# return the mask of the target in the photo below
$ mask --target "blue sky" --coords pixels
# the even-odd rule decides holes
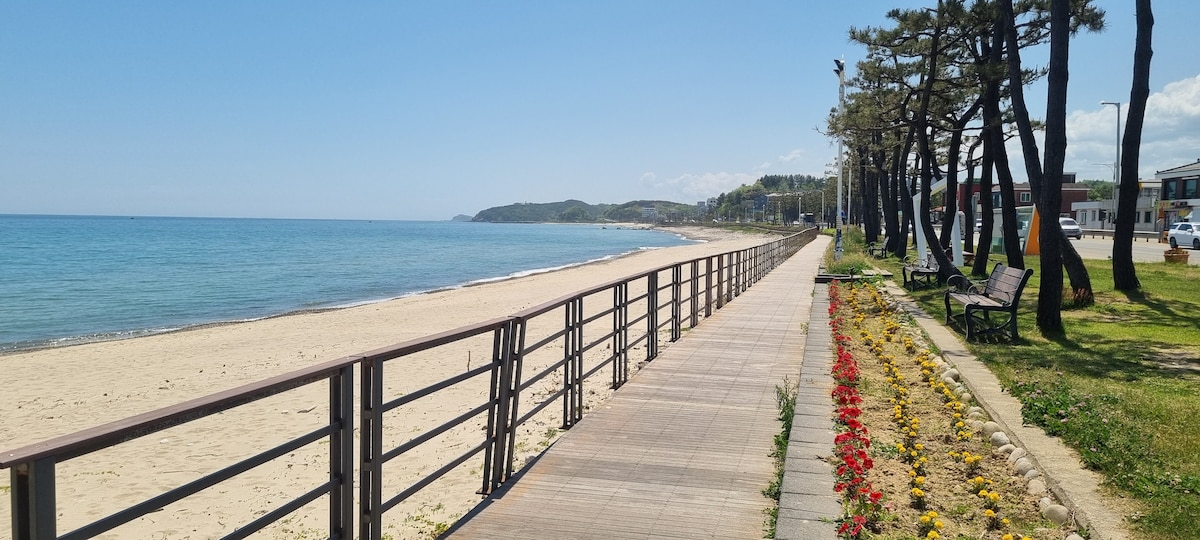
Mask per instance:
[[[818,131],[838,97],[832,58],[844,56],[850,68],[865,52],[847,40],[847,28],[883,24],[887,8],[924,6],[935,2],[858,0],[853,2],[763,1],[737,2],[610,1],[600,2],[122,2],[0,2],[0,213],[21,213],[381,219],[444,219],[514,202],[548,202],[574,198],[596,204],[653,198],[692,203],[768,174],[824,174],[832,169],[836,145]],[[1134,34],[1134,1],[1098,1],[1109,13],[1108,30],[1072,41],[1068,164],[1082,178],[1110,178],[1116,143],[1116,112],[1099,101],[1128,101]],[[1200,61],[1194,41],[1200,1],[1156,1],[1155,53],[1141,177],[1200,159]],[[1035,115],[1044,110],[1044,89],[1035,85],[1028,96]]]

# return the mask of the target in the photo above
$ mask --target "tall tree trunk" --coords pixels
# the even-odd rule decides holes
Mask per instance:
[[[983,138],[977,137],[968,147],[966,164],[967,170],[967,175],[964,185],[964,199],[961,203],[965,219],[965,229],[963,238],[965,249],[979,253],[979,248],[975,242],[976,229],[973,222],[976,218],[973,200],[975,181],[976,161],[974,156]]]
[[[982,225],[972,268],[972,274],[978,276],[985,276],[989,274],[988,261],[992,244],[992,233],[994,229],[994,208],[991,193],[993,181],[994,159],[989,147],[994,146],[996,139],[990,135],[990,130],[998,130],[1000,126],[989,126],[986,119],[982,134],[984,149],[982,160],[980,183]]]
[[[931,224],[930,213],[931,186],[937,165],[930,140],[929,125],[930,105],[938,70],[940,40],[942,33],[943,2],[939,0],[930,41],[930,49],[926,56],[927,71],[924,75],[919,108],[914,118],[917,132],[917,139],[921,160],[920,176],[921,186],[920,209],[915,217],[919,229],[916,233],[923,235],[930,250],[930,255],[938,264],[939,281],[944,281],[960,272],[948,259]],[[918,252],[917,257],[921,258],[926,255]]]
[[[891,189],[891,176],[888,172],[892,170],[887,161],[887,156],[883,148],[884,133],[880,130],[876,130],[872,135],[876,150],[873,154],[873,160],[879,172],[877,178],[879,198],[881,202],[883,225],[887,242],[885,248],[888,253],[896,253],[896,247],[899,243],[899,229],[897,215],[896,200]]]
[[[1132,87],[1123,141],[1117,219],[1114,235],[1113,264],[1114,287],[1118,290],[1129,291],[1141,288],[1132,257],[1132,247],[1137,197],[1139,189],[1138,178],[1139,152],[1145,111],[1149,93],[1149,79],[1152,54],[1152,31],[1154,22],[1150,0],[1136,0],[1137,31],[1135,41]]]
[[[1011,0],[1005,0],[999,3],[1001,10],[1001,21],[1008,52],[1008,69],[1013,115],[1021,140],[1026,171],[1034,199],[1040,201],[1045,177],[1023,92],[1024,82],[1021,75],[1021,65],[1019,44],[1015,24],[1015,17]],[[1075,305],[1090,305],[1095,301],[1089,273],[1082,258],[1064,233],[1057,236],[1063,264],[1069,278]],[[1054,216],[1058,215],[1060,207],[1054,207]],[[1061,186],[1061,175],[1056,180]],[[1042,234],[1047,234],[1048,230],[1042,229]],[[1061,231],[1061,227],[1056,227],[1055,231]]]
[[[1050,59],[1047,83],[1047,97],[1044,171],[1042,191],[1039,201],[1042,212],[1040,217],[1041,235],[1041,273],[1037,315],[1037,327],[1044,333],[1057,334],[1063,331],[1061,314],[1063,278],[1060,236],[1062,232],[1056,216],[1061,205],[1061,185],[1067,145],[1066,128],[1066,105],[1069,74],[1068,67],[1071,11],[1069,0],[1052,0],[1050,19]]]
[[[1016,202],[1012,176],[1007,155],[1000,105],[1000,78],[990,70],[986,73],[983,102],[983,120],[989,144],[984,151],[991,156],[1000,196],[1002,220],[1001,234],[1007,265],[1016,268],[1024,268],[1023,250],[1020,241],[1016,210]],[[1003,65],[1003,25],[997,21],[993,26],[990,43],[986,49],[988,53],[988,67],[996,69]],[[985,195],[991,197],[990,192]]]

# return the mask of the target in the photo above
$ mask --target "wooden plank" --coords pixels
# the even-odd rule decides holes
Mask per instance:
[[[758,538],[763,532],[763,511],[773,503],[761,494],[774,475],[770,451],[779,428],[774,392],[785,376],[799,374],[806,337],[802,329],[807,322],[819,257],[799,254],[768,275],[670,347],[618,391],[604,406],[589,414],[516,477],[457,524],[443,537],[457,539],[490,538]]]

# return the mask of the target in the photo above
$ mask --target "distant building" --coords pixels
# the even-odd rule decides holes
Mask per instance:
[[[1062,185],[1062,200],[1059,211],[1060,215],[1072,215],[1072,204],[1087,201],[1090,188],[1085,184],[1074,183],[1074,173],[1068,173],[1071,179],[1070,183],[1064,181]],[[1029,183],[1020,183],[1013,186],[1014,194],[1016,201],[1016,208],[1034,206],[1033,194]],[[993,208],[998,210],[1001,206],[999,186],[994,186],[992,192]]]
[[[718,198],[716,197],[711,197],[707,200],[707,204],[708,208],[716,208],[718,205]]]
[[[1134,225],[1135,231],[1154,231],[1159,229],[1161,217],[1157,211],[1158,202],[1160,198],[1160,185],[1158,181],[1148,180],[1141,180],[1139,184],[1139,192],[1135,208]],[[1083,229],[1097,229],[1112,228],[1115,221],[1115,210],[1117,206],[1115,198],[1094,201],[1087,201],[1073,204],[1072,208],[1075,218]]]
[[[1200,159],[1193,163],[1157,172],[1154,178],[1161,183],[1161,200],[1157,207],[1159,214],[1159,224],[1163,230],[1178,221],[1200,221],[1200,215],[1197,211],[1200,206]]]
[[[1060,214],[1070,215],[1072,211],[1072,204],[1087,201],[1089,188],[1084,184],[1077,184],[1075,172],[1064,172],[1062,180],[1062,204],[1060,210]],[[972,184],[972,191],[968,193],[966,184],[960,180],[957,189],[957,201],[959,209],[973,208],[977,218],[981,209],[979,194],[981,190],[978,180]],[[1017,207],[1033,206],[1034,203],[1030,184],[1026,183],[1014,183],[1014,192]],[[1000,209],[999,187],[998,183],[993,181],[992,189],[993,209]]]
[[[652,222],[657,221],[658,217],[657,210],[655,207],[642,207],[642,216],[643,220]]]

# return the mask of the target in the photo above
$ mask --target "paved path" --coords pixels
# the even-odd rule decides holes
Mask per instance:
[[[810,313],[826,309],[814,304],[815,274],[830,237],[822,236],[665,350],[606,403],[588,415],[522,472],[460,521],[444,538],[565,539],[762,538],[769,500],[760,493],[773,478],[772,442],[779,429],[774,389],[787,379],[802,381],[794,443],[799,443],[790,453],[780,525],[807,539],[834,538],[832,524],[818,520],[838,510],[830,472],[819,456],[830,454],[833,436],[828,382],[802,371],[814,357],[827,367],[831,355],[826,324],[813,322],[811,344],[808,336]]]

